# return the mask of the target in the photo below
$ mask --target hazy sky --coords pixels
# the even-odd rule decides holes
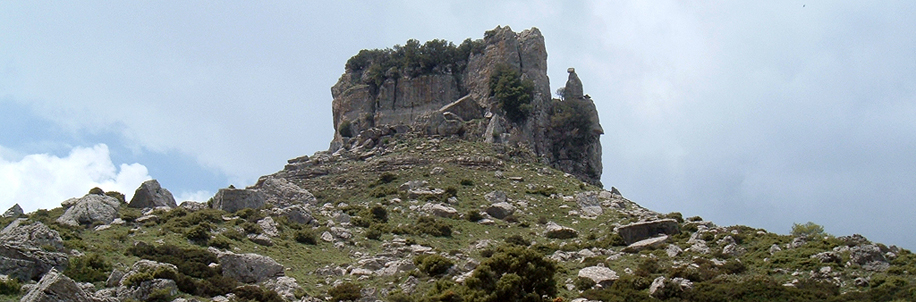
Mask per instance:
[[[660,212],[680,211],[686,216],[698,215],[722,225],[742,224],[787,234],[793,222],[815,221],[837,236],[858,233],[878,242],[916,248],[916,97],[916,2],[806,1],[705,2],[696,4],[679,1],[355,1],[273,2],[191,1],[155,2],[121,1],[66,2],[0,1],[0,212],[17,202],[27,211],[55,207],[66,198],[84,195],[93,185],[131,195],[143,179],[156,178],[180,199],[206,200],[220,187],[252,185],[259,176],[281,170],[287,159],[327,149],[332,133],[330,87],[336,82],[347,59],[363,48],[386,48],[413,38],[423,41],[440,38],[458,43],[466,38],[478,38],[497,25],[508,25],[517,31],[537,26],[545,36],[552,88],[564,86],[567,67],[575,67],[587,92],[596,101],[603,127],[603,181],[639,204]]]

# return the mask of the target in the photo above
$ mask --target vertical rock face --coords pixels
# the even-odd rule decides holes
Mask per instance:
[[[395,60],[410,55],[409,50],[397,55],[389,55],[410,48],[398,46],[393,49],[361,52],[348,61],[346,71],[331,89],[333,99],[332,108],[335,133],[329,151],[357,146],[361,140],[357,138],[360,134],[375,127],[395,126],[426,135],[459,135],[465,139],[499,143],[511,143],[527,149],[553,166],[592,184],[600,185],[601,168],[601,147],[598,138],[603,132],[598,121],[594,103],[582,93],[582,85],[574,71],[570,72],[569,86],[574,93],[564,101],[552,99],[547,71],[547,55],[544,37],[536,27],[517,33],[506,27],[499,26],[487,32],[483,40],[467,41],[457,48],[457,58],[447,56],[433,68],[424,68],[424,64],[430,64],[426,58],[417,57],[418,62],[384,63],[384,60]],[[501,68],[518,72],[521,80],[530,83],[533,89],[524,120],[510,120],[496,98],[491,95],[490,82]],[[481,123],[467,123],[480,118],[487,118]],[[483,127],[474,131],[465,131],[467,127]]]

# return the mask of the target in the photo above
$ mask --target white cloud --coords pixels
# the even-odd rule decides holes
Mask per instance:
[[[201,190],[200,191],[190,192],[181,192],[175,195],[176,202],[179,204],[184,201],[190,201],[205,202],[209,200],[215,194],[209,191]]]
[[[90,148],[78,147],[72,149],[69,155],[63,158],[47,154],[29,154],[17,161],[12,161],[0,156],[0,193],[0,210],[4,210],[17,203],[27,212],[39,209],[50,209],[60,206],[60,202],[72,197],[78,197],[87,193],[92,187],[99,187],[106,191],[118,191],[124,193],[129,201],[137,187],[144,181],[150,179],[147,168],[140,164],[120,164],[118,168],[112,162],[107,144],[99,144]]]

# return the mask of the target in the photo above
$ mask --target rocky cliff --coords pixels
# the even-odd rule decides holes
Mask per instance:
[[[536,27],[517,33],[506,27],[498,27],[486,33],[483,40],[467,40],[459,46],[439,40],[434,40],[421,45],[416,40],[384,50],[363,50],[348,61],[345,72],[331,89],[333,100],[334,137],[330,147],[331,153],[343,149],[363,148],[367,144],[377,144],[380,134],[411,132],[432,136],[458,136],[467,140],[509,145],[525,150],[546,163],[592,184],[599,185],[602,170],[600,136],[603,132],[593,101],[582,94],[582,83],[571,68],[568,86],[574,87],[563,100],[551,98],[550,85],[547,73],[547,55],[544,38]],[[494,81],[506,73],[517,76],[520,83],[524,83],[523,105],[519,108],[509,108],[494,87],[499,87]],[[516,111],[522,113],[521,119],[511,116]]]

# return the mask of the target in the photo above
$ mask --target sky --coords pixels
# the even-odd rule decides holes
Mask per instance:
[[[346,60],[361,49],[390,47],[411,40],[483,38],[484,31],[505,24],[518,31],[537,26],[545,37],[548,54],[548,72],[553,90],[565,85],[567,67],[575,67],[587,93],[595,100],[603,127],[603,183],[651,210],[703,217],[720,225],[746,225],[786,234],[794,223],[816,222],[833,235],[861,234],[875,241],[916,250],[916,149],[916,21],[916,1],[804,1],[402,1],[278,1],[269,3],[234,1],[72,1],[0,1],[0,212],[18,202],[26,211],[56,207],[67,198],[81,196],[94,186],[131,195],[143,180],[155,178],[179,199],[205,201],[222,187],[252,185],[259,176],[282,170],[285,160],[327,149],[332,136],[330,88],[343,73]]]

